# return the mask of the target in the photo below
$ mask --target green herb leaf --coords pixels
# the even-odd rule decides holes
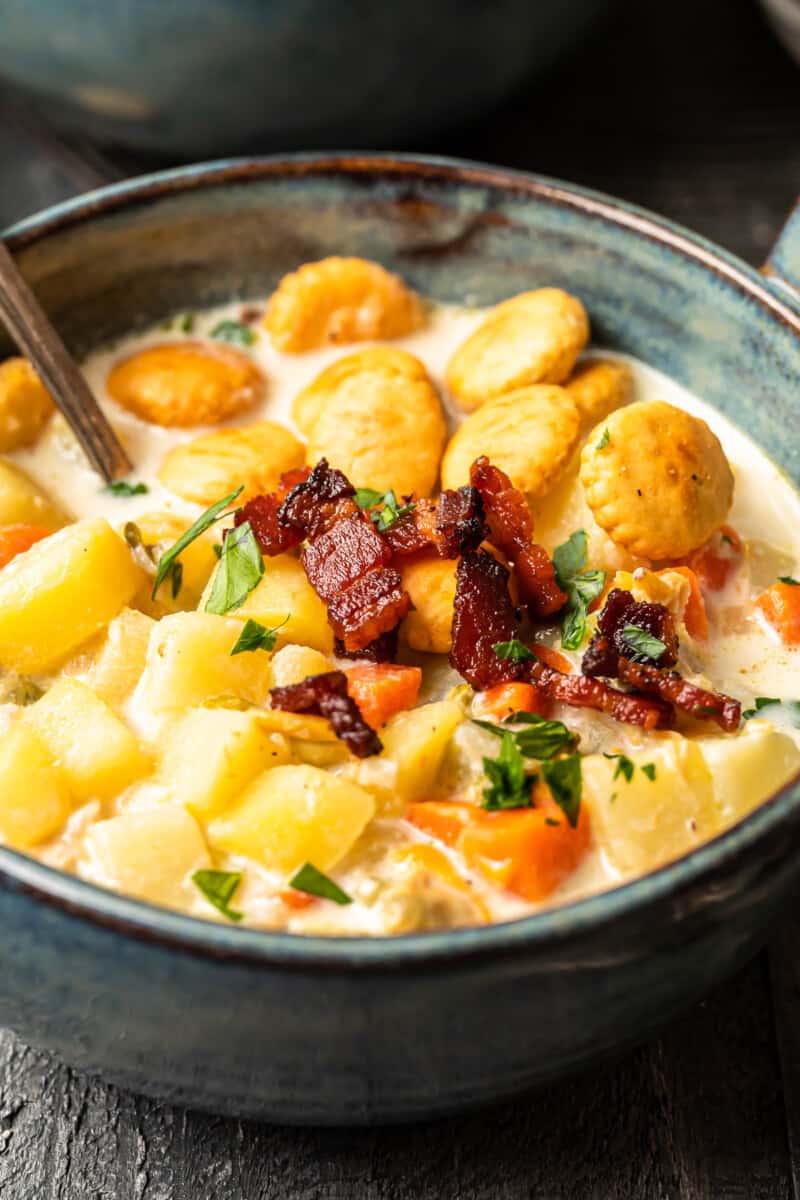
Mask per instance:
[[[307,861],[296,873],[289,882],[289,886],[306,894],[331,901],[342,906],[351,904],[353,899],[332,880]]]
[[[182,536],[160,557],[151,598],[155,599],[159,588],[171,570],[173,564],[186,547],[204,533],[209,527],[226,514],[225,509],[243,492],[243,485],[206,510]]]
[[[605,585],[606,573],[601,570],[585,570],[587,559],[587,535],[582,529],[573,533],[567,541],[554,550],[553,559],[557,582],[569,598],[562,612],[561,639],[562,648],[572,650],[580,648],[586,636],[588,608],[595,598],[601,594]]]
[[[359,508],[364,509],[375,507],[383,502],[384,494],[373,489],[357,489],[354,496],[355,502]]]
[[[550,817],[546,817],[544,823],[548,826],[556,827],[560,827],[560,822]]]
[[[212,582],[211,589],[205,608],[207,612],[223,615],[240,607],[264,575],[264,564],[260,548],[248,521],[229,531],[223,543],[222,554]]]
[[[651,782],[655,781],[657,772],[657,768],[655,762],[651,762],[642,765],[641,770]]]
[[[790,576],[779,577],[779,582],[789,585],[794,586],[800,586],[800,581]]]
[[[103,490],[116,497],[125,498],[149,493],[149,487],[143,482],[132,483],[123,480],[109,483]]]
[[[498,811],[532,806],[531,792],[536,776],[526,777],[523,757],[511,731],[506,730],[501,733],[502,742],[497,759],[483,758],[483,766],[489,785],[483,792],[482,807],[488,811]]]
[[[273,651],[279,630],[290,620],[288,614],[282,623],[276,627],[268,628],[253,619],[248,619],[245,623],[241,633],[231,652],[231,657],[241,653],[259,650]]]
[[[177,327],[179,331],[187,334],[193,332],[195,320],[194,314],[190,312],[186,312],[177,318]]]
[[[693,710],[692,716],[701,717],[713,717],[718,715],[719,711],[718,707],[706,705],[698,705]]]
[[[607,426],[596,445],[596,450],[602,450],[609,444],[610,438],[610,432]]]
[[[642,628],[633,624],[623,626],[622,634],[623,640],[635,653],[643,655],[657,661],[663,654],[667,648],[665,643]]]
[[[218,561],[222,557],[222,543],[213,543],[213,551]]]
[[[611,760],[617,760],[617,765],[613,777],[614,781],[621,775],[629,784],[631,782],[635,768],[634,762],[625,754],[614,754],[604,753],[605,758]]]
[[[734,540],[726,532],[721,535],[723,542],[729,545],[734,546]]]
[[[370,518],[380,532],[390,529],[398,519],[414,511],[416,505],[413,501],[401,506],[393,490],[389,490],[376,502],[383,506],[370,513]]]
[[[580,754],[574,753],[566,757],[550,760],[542,764],[542,778],[549,788],[554,800],[562,810],[571,827],[576,828],[579,819],[582,791],[582,771]]]
[[[173,600],[178,598],[183,582],[183,565],[179,560],[175,560],[172,565],[169,574],[171,582],[171,592]]]
[[[207,869],[196,871],[192,876],[192,881],[210,903],[229,919],[236,922],[242,920],[244,914],[231,908],[230,903],[242,879],[242,872],[229,872]]]
[[[771,697],[757,697],[754,702],[754,707],[744,710],[742,716],[744,720],[748,720],[759,715],[767,707],[778,705],[787,710],[792,724],[795,728],[800,728],[800,701],[794,700],[783,700]]]
[[[529,660],[535,660],[536,656],[519,639],[513,639],[509,641],[495,643],[492,648],[495,653],[499,658],[517,663]]]
[[[210,335],[214,339],[221,340],[230,344],[242,347],[251,347],[256,341],[256,335],[250,327],[243,323],[232,320],[223,320],[212,329]]]
[[[571,748],[576,743],[576,738],[561,721],[544,718],[534,713],[520,712],[511,715],[502,726],[484,720],[474,720],[474,723],[501,738],[508,734],[513,736],[517,748],[524,757],[542,760],[549,759],[564,750]],[[509,730],[507,725],[519,723],[529,727],[521,730]]]

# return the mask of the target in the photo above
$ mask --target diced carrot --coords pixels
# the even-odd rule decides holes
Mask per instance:
[[[546,665],[559,672],[568,674],[573,672],[573,666],[570,660],[558,650],[537,643],[532,647],[537,657],[541,661]]]
[[[476,810],[473,806],[453,801],[423,801],[410,803],[405,813],[406,819],[423,832],[449,846],[454,846],[463,831],[475,814]]]
[[[724,525],[702,546],[690,553],[683,563],[694,571],[701,586],[713,591],[719,591],[725,587],[734,571],[739,568],[743,549],[742,542],[735,530],[730,526]]]
[[[279,898],[285,906],[293,910],[300,911],[305,909],[316,902],[317,897],[294,890],[288,889],[278,893]]]
[[[549,700],[537,685],[518,682],[510,682],[497,685],[483,692],[478,693],[473,703],[472,715],[480,719],[491,718],[500,721],[515,713],[522,712],[531,712],[547,717],[549,710]]]
[[[39,526],[27,524],[14,524],[0,528],[0,569],[18,555],[26,551],[37,542],[48,536],[53,531]]]
[[[785,645],[792,646],[800,645],[800,584],[777,582],[760,595],[755,602],[756,608],[760,610],[766,620],[776,631]]]
[[[348,681],[348,693],[357,705],[364,719],[372,728],[377,729],[397,713],[413,706],[416,701],[421,683],[422,673],[420,668],[403,666],[389,663],[369,663],[354,666],[345,670]]]
[[[678,565],[655,573],[661,575],[670,572],[679,574],[686,578],[690,586],[690,592],[684,612],[684,621],[688,632],[694,638],[704,640],[708,637],[709,627],[705,604],[698,578],[694,570],[688,566]]]

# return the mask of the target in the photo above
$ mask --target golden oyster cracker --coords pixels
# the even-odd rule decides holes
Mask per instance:
[[[443,457],[441,475],[443,488],[456,488],[469,482],[470,467],[477,457],[484,455],[509,475],[515,485],[534,499],[543,496],[555,485],[565,469],[577,445],[581,421],[575,402],[563,388],[551,385],[534,385],[508,393],[482,406],[467,418],[451,439]]]
[[[325,369],[305,388],[295,398],[292,405],[292,419],[305,436],[309,436],[317,417],[324,407],[329,397],[342,389],[353,388],[364,389],[367,385],[364,377],[368,374],[394,376],[417,382],[429,382],[426,369],[418,359],[405,351],[386,346],[376,346],[357,351],[342,357]]]
[[[638,556],[655,561],[682,557],[705,541],[724,522],[733,499],[734,477],[720,442],[704,421],[663,401],[639,401],[612,414],[591,432],[581,455],[580,477],[588,504],[599,526],[618,544]]]
[[[630,367],[624,362],[608,359],[591,359],[578,364],[564,386],[576,402],[585,426],[592,426],[613,411],[631,402],[634,397],[634,379]]]
[[[54,410],[52,399],[31,365],[24,358],[14,357],[0,363],[0,452],[7,452],[31,446],[35,443]]]
[[[398,277],[376,263],[353,257],[329,257],[322,260],[305,264],[295,271],[283,277],[268,303],[263,322],[277,348],[285,352],[298,353],[330,344],[343,344],[366,340],[402,337],[421,327],[426,319],[421,299]]]
[[[558,288],[544,288],[534,291],[522,293],[498,305],[451,357],[446,370],[446,383],[455,400],[462,408],[471,411],[499,395],[536,383],[561,383],[567,379],[589,336],[588,316],[580,300]]]
[[[451,647],[451,631],[456,584],[456,561],[432,557],[416,557],[399,561],[403,587],[410,595],[413,607],[401,625],[401,633],[407,645],[417,651],[441,654],[448,653]]]
[[[167,453],[159,469],[158,478],[164,486],[184,499],[208,506],[240,486],[245,487],[239,501],[244,502],[254,495],[276,489],[281,474],[303,464],[305,455],[304,445],[284,426],[264,420],[248,426],[217,431],[177,445]]]

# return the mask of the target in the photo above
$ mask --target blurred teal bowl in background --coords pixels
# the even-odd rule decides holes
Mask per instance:
[[[524,79],[548,67],[614,5],[612,0],[405,0],[402,4],[359,0],[71,0],[0,0],[0,77],[26,90],[53,123],[103,142],[188,158],[260,144],[278,149],[305,144],[385,144],[393,139],[407,142],[493,107]]]

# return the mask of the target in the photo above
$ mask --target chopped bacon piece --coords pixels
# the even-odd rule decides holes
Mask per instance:
[[[437,502],[430,499],[421,499],[416,502],[412,511],[401,516],[386,530],[381,533],[395,555],[402,556],[411,554],[435,545],[436,541],[436,524]]]
[[[655,667],[620,657],[619,662],[619,679],[643,693],[658,697],[681,711],[698,719],[709,719],[715,721],[725,732],[732,733],[738,729],[741,719],[741,704],[729,696],[704,689],[685,680],[676,671],[662,671]]]
[[[368,572],[387,565],[391,559],[391,550],[362,512],[356,512],[332,525],[301,552],[301,559],[308,578],[318,595],[326,602]]]
[[[587,676],[617,677],[621,655],[629,661],[667,667],[674,666],[677,661],[678,639],[673,618],[668,609],[660,603],[637,602],[629,591],[616,588],[610,591],[598,619],[597,628],[582,659],[582,673]],[[666,647],[657,660],[642,651],[638,652],[624,637],[624,629],[631,624],[661,641]]]
[[[455,490],[445,490],[440,495],[436,511],[436,548],[441,557],[454,558],[478,547],[485,537],[484,511],[480,493],[473,486],[465,486]]]
[[[313,539],[326,531],[333,522],[358,509],[352,500],[355,490],[343,473],[330,467],[327,460],[323,458],[314,467],[307,479],[295,486],[289,493],[279,511],[279,521],[299,531],[303,538]]]
[[[380,739],[365,721],[356,703],[348,694],[347,677],[342,671],[336,670],[307,677],[297,684],[273,688],[270,694],[273,708],[291,712],[307,712],[322,715],[329,720],[335,733],[357,757],[362,758],[379,753],[383,747]]]
[[[541,663],[527,664],[531,678],[548,697],[575,707],[585,707],[606,713],[620,722],[642,726],[646,729],[669,728],[673,723],[673,713],[670,704],[658,699],[652,699],[622,692],[596,679],[592,679],[584,675],[564,675]]]
[[[519,620],[508,591],[509,571],[487,552],[480,550],[467,553],[459,561],[456,574],[456,587],[452,628],[452,646],[449,662],[476,690],[483,691],[514,678],[519,674],[520,666],[509,659],[501,659],[493,649],[495,643],[509,641],[516,637]]]
[[[558,584],[552,562],[545,549],[532,541],[532,522],[527,502],[523,493],[514,487],[510,479],[503,471],[492,464],[486,456],[480,456],[472,465],[470,475],[471,483],[478,491],[483,502],[491,541],[514,565],[519,583],[521,600],[527,605],[532,617],[542,619],[552,616],[566,604],[568,598]]]
[[[396,627],[381,635],[372,642],[356,650],[348,650],[340,639],[334,639],[334,655],[339,658],[366,660],[372,662],[393,662],[397,652],[398,632]]]
[[[310,468],[304,467],[284,473],[275,492],[255,496],[244,505],[236,514],[234,521],[236,526],[249,522],[261,550],[266,555],[275,556],[297,545],[302,539],[302,533],[280,521],[278,514],[284,501],[293,488],[307,479],[310,474]]]
[[[403,591],[400,574],[393,568],[385,567],[369,572],[335,595],[328,603],[328,617],[336,637],[340,638],[348,652],[362,650],[383,634],[393,629],[409,611],[411,602],[407,592]]]

